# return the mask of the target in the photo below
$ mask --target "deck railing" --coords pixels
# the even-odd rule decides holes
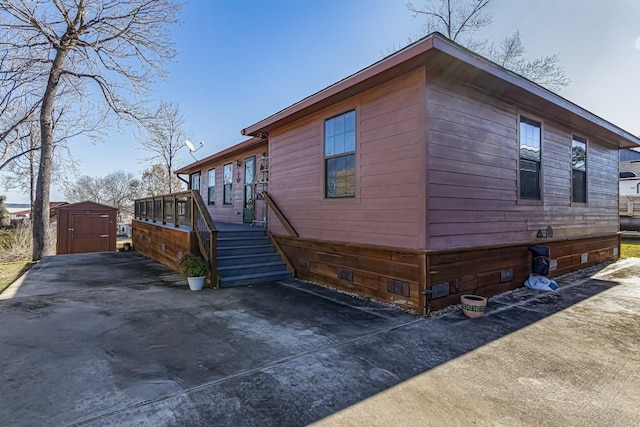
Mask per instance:
[[[173,225],[174,227],[189,226],[196,236],[200,253],[210,264],[211,284],[216,287],[218,282],[216,259],[217,239],[217,229],[199,192],[187,191],[135,200],[135,218],[141,220],[152,221],[167,225]]]
[[[274,213],[281,223],[289,235],[293,237],[299,237],[297,232],[280,209],[275,202],[271,197],[267,191],[262,192],[262,196],[266,203],[269,207]]]

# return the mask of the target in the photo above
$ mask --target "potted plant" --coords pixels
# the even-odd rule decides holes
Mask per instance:
[[[199,255],[195,254],[188,254],[183,257],[178,268],[178,272],[187,278],[188,283],[191,290],[199,290],[203,288],[205,278],[209,270],[209,265],[207,261]]]

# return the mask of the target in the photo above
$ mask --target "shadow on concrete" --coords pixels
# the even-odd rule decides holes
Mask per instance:
[[[523,288],[491,299],[484,318],[469,320],[459,310],[428,319],[295,280],[260,286],[190,292],[184,279],[163,266],[134,252],[113,253],[57,256],[42,261],[28,273],[11,298],[0,302],[0,365],[0,392],[3,396],[0,417],[13,425],[123,425],[141,423],[147,425],[304,425],[317,421],[616,286],[618,282],[591,278],[597,267],[559,279],[560,291],[546,294]]]

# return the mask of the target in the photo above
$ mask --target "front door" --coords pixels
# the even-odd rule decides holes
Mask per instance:
[[[255,170],[255,156],[244,158],[245,174],[244,205],[243,212],[243,223],[252,223],[254,219],[254,192]]]

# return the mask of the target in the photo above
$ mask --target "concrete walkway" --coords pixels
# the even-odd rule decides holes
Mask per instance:
[[[404,425],[640,425],[640,259],[621,261],[601,271],[594,269],[562,278],[559,292],[541,293],[523,288],[491,299],[487,314],[479,320],[467,319],[458,311],[426,319],[297,281],[261,286],[190,292],[184,279],[160,265],[131,252],[54,256],[42,261],[0,297],[0,424],[10,426],[111,425],[294,426],[311,424],[335,426]]]

